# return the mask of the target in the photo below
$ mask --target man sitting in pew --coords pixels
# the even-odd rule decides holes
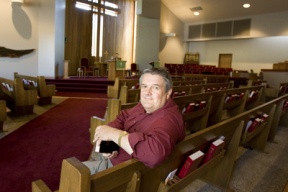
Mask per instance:
[[[94,142],[96,142],[96,149],[102,141],[112,141],[118,144],[119,148],[119,151],[116,150],[110,153],[102,153],[92,152],[92,160],[83,162],[90,170],[91,174],[93,174],[130,159],[135,158],[149,167],[154,167],[168,158],[177,143],[184,139],[185,135],[184,121],[178,107],[170,97],[172,90],[172,80],[170,74],[164,69],[151,68],[144,70],[140,78],[140,85],[141,89],[140,96],[140,102],[133,108],[121,111],[115,120],[105,125],[97,127],[94,136]]]

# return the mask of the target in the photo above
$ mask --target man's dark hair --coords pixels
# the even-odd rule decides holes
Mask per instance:
[[[165,84],[165,92],[167,92],[171,89],[173,85],[172,78],[169,72],[164,68],[150,68],[143,70],[142,74],[139,80],[140,86],[142,82],[143,75],[148,73],[149,74],[155,75],[159,75],[164,78]]]

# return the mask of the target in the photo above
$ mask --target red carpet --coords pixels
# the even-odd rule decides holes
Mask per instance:
[[[62,160],[71,157],[75,157],[82,161],[87,160],[89,156],[92,147],[89,141],[89,135],[90,117],[96,115],[103,118],[107,102],[106,100],[87,99],[68,99],[32,120],[7,136],[0,140],[0,150],[1,154],[0,161],[0,192],[31,192],[31,182],[38,179],[42,179],[53,191],[59,188],[59,182]]]

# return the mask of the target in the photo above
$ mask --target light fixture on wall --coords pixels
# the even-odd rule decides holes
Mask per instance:
[[[12,5],[13,3],[20,4],[20,5],[24,4],[24,0],[11,0]]]
[[[168,37],[175,37],[176,35],[177,34],[173,32],[171,33],[166,33],[165,36]]]

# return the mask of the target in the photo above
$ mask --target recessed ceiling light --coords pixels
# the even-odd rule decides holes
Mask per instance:
[[[244,4],[243,5],[244,8],[249,8],[250,6],[250,4],[246,3]]]
[[[197,16],[201,14],[199,12],[195,11],[194,14],[195,15]]]

